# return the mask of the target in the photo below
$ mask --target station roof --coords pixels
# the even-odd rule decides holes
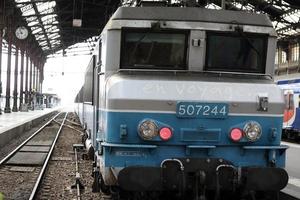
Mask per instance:
[[[45,56],[55,53],[59,50],[65,49],[79,42],[88,42],[92,43],[93,36],[98,36],[112,12],[117,8],[119,2],[112,0],[99,1],[93,0],[15,0],[11,0],[16,8],[20,11],[20,16],[29,30],[41,49]]]
[[[52,54],[60,50],[65,49],[79,42],[85,42],[90,43],[90,48],[92,51],[92,44],[95,37],[99,35],[105,24],[114,11],[120,6],[136,6],[142,3],[140,0],[88,0],[74,0],[70,1],[64,0],[6,0],[13,4],[15,8],[19,10],[20,17],[31,32],[32,36],[45,56]],[[242,10],[247,12],[264,13],[268,14],[281,40],[285,40],[291,38],[298,38],[300,31],[300,0],[226,0],[225,6],[227,10]],[[222,0],[200,0],[196,1],[188,0],[183,1],[179,0],[169,0],[175,6],[199,6],[211,9],[221,9]]]

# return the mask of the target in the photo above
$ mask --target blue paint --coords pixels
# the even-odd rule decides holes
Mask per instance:
[[[269,158],[265,158],[271,151],[275,151],[276,159],[276,166],[280,167],[284,167],[285,161],[285,154],[284,149],[276,149],[280,145],[281,131],[283,121],[282,117],[250,116],[229,116],[225,119],[202,119],[197,118],[189,119],[176,117],[176,114],[158,113],[101,112],[101,116],[105,116],[105,127],[103,135],[105,143],[104,147],[104,158],[105,166],[110,167],[124,167],[134,165],[140,165],[159,166],[164,159],[173,158],[189,157],[196,158],[222,158],[231,161],[237,166],[266,166]],[[138,136],[137,127],[141,120],[146,118],[158,121],[173,128],[173,137],[168,141],[144,141]],[[229,133],[232,127],[239,127],[251,120],[258,122],[262,127],[262,136],[257,142],[251,142],[235,143],[230,140]],[[120,125],[126,125],[127,129],[127,137],[120,139]],[[191,131],[188,134],[187,139],[182,134],[187,130]],[[254,148],[247,149],[243,148],[245,146],[253,146]],[[274,128],[277,132],[275,139],[274,137]],[[207,136],[199,136],[200,133]],[[271,146],[268,148],[263,148],[267,146]]]
[[[250,121],[257,121],[262,127],[262,135],[259,141],[249,143],[249,145],[280,145],[281,131],[273,141],[268,140],[272,134],[272,128],[276,128],[278,130],[282,130],[283,118],[281,117],[237,116],[230,116],[226,119],[199,119],[195,118],[193,119],[177,118],[176,114],[160,113],[145,113],[111,112],[104,112],[106,116],[105,127],[104,132],[106,141],[110,143],[129,143],[135,144],[139,143],[144,144],[158,144],[163,143],[167,145],[196,144],[241,145],[232,142],[229,137],[230,130],[235,127],[242,128],[244,124]],[[138,135],[137,129],[138,125],[143,119],[152,119],[173,129],[173,137],[168,141],[143,141]],[[189,142],[182,138],[181,132],[187,131],[188,130],[206,134],[220,134],[220,136],[211,136],[206,140],[200,137],[201,141],[200,142],[198,137],[195,133],[195,137],[189,136]],[[120,139],[120,125],[127,125],[127,137],[123,139]]]
[[[296,108],[295,111],[296,111],[295,114],[295,118],[292,124],[292,129],[295,130],[300,130],[300,108]]]
[[[191,142],[195,141],[200,142],[208,142],[208,141],[212,142],[216,142],[220,141],[221,131],[221,129],[206,129],[188,128],[181,128],[180,135],[180,140],[186,142]]]
[[[300,83],[300,79],[294,79],[292,80],[282,80],[277,82],[278,85],[291,84]]]
[[[106,167],[126,167],[134,165],[155,166],[159,167],[161,163],[164,159],[175,158],[221,158],[225,160],[231,161],[235,166],[267,166],[268,162],[271,158],[266,157],[269,153],[275,151],[276,159],[276,167],[285,167],[285,153],[281,153],[285,148],[283,150],[279,149],[244,149],[238,146],[218,146],[215,148],[211,148],[211,146],[207,146],[192,147],[192,148],[181,145],[182,146],[175,146],[161,145],[156,148],[139,148],[141,147],[131,148],[123,147],[123,146],[111,148],[112,147],[104,147],[104,161]]]

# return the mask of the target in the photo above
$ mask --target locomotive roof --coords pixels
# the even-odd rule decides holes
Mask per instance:
[[[273,27],[271,22],[267,15],[261,14],[248,13],[244,11],[215,10],[202,8],[190,7],[186,7],[182,8],[178,7],[120,7],[115,13],[112,17],[112,20],[155,20],[178,21],[186,21],[209,22],[217,23],[238,24],[243,24],[261,26]]]

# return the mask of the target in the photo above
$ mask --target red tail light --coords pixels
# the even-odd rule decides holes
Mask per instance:
[[[170,128],[166,127],[165,127],[161,129],[160,130],[159,134],[161,139],[164,140],[169,140],[172,136],[172,130]]]
[[[243,131],[241,129],[237,128],[233,128],[230,133],[230,137],[232,141],[233,140],[234,142],[238,142],[243,136]]]

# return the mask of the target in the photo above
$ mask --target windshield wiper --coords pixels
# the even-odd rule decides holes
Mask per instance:
[[[252,49],[256,52],[259,57],[261,56],[260,53],[257,48],[253,45],[251,40],[244,34],[245,33],[239,30],[236,31],[238,32],[241,37],[242,35],[243,40],[244,38],[250,46],[251,48]]]

